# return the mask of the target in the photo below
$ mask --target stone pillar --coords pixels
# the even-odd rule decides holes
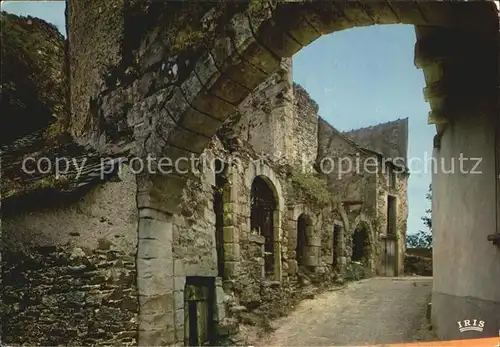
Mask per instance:
[[[319,266],[320,261],[321,247],[321,238],[314,233],[313,225],[307,225],[306,237],[307,241],[304,263],[307,267],[308,266],[314,267]]]
[[[173,215],[164,210],[169,203],[162,203],[168,196],[168,176],[154,176],[138,175],[137,180],[137,201],[139,212],[138,241],[136,261],[137,265],[137,283],[139,299],[138,346],[160,346],[174,344],[176,339],[175,328],[176,308],[182,309],[184,306],[174,305],[174,299],[178,300],[183,287],[183,283],[176,283],[174,288],[174,261],[172,245],[173,241]],[[176,288],[177,293],[173,295]]]
[[[274,280],[281,282],[283,277],[282,272],[282,262],[281,245],[282,241],[281,222],[281,212],[279,209],[274,212],[274,219],[273,223],[274,227],[273,234],[274,232]]]
[[[174,262],[174,288],[173,297],[174,301],[173,305],[174,315],[174,331],[175,343],[183,345],[185,337],[184,335],[185,327],[185,310],[184,312],[185,295],[184,291],[186,283],[186,277],[177,275],[184,272],[177,268],[179,265],[182,266],[182,260],[179,259]]]
[[[174,296],[174,289],[172,241],[172,220],[170,216],[148,208],[141,208],[139,214],[137,265],[137,282],[139,297],[139,327],[138,342],[139,346],[158,346],[175,343],[174,310],[173,304]]]
[[[230,168],[230,170],[227,174],[231,183],[228,183],[224,190],[224,194],[223,198],[224,204],[224,225],[223,229],[224,253],[224,280],[234,279],[239,276],[240,268],[240,231],[238,227],[238,218],[242,211],[239,207],[238,194],[239,185],[240,181],[237,173]]]
[[[296,259],[297,235],[297,222],[294,218],[294,206],[288,206],[287,217],[288,215],[286,228],[287,230],[287,242],[288,240],[287,247],[287,273],[290,277],[296,274],[298,268],[298,264]]]

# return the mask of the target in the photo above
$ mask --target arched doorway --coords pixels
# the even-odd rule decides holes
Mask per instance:
[[[296,259],[299,266],[306,265],[307,249],[307,245],[308,247],[307,240],[309,234],[310,236],[312,226],[312,222],[311,218],[304,213],[302,213],[299,217],[297,221],[297,236],[296,255]]]
[[[370,248],[369,227],[363,222],[361,222],[354,231],[352,238],[352,252],[351,261],[355,262],[359,262],[365,265],[369,265],[368,263],[370,252]]]
[[[253,181],[251,188],[251,229],[256,230],[265,238],[264,249],[264,266],[265,276],[268,278],[274,278],[275,258],[275,237],[274,233],[275,227],[275,214],[277,210],[277,203],[273,190],[264,177],[258,175]]]

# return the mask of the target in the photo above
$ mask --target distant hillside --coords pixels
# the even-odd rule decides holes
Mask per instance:
[[[22,17],[1,11],[0,16],[1,36],[0,47],[1,61],[0,136],[0,144],[10,143],[15,139],[42,128],[59,119],[63,124],[68,110],[67,99],[68,87],[65,71],[64,38],[55,26],[37,18],[29,17]]]

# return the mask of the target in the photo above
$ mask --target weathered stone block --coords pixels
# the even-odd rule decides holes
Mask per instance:
[[[241,268],[241,264],[238,262],[230,262],[228,261],[224,263],[224,273],[227,274],[228,278],[235,278],[239,276]]]
[[[173,327],[167,330],[168,329],[163,328],[165,327],[153,330],[139,329],[139,340],[138,345],[146,347],[147,346],[167,346],[171,345],[175,343],[175,331]]]
[[[211,136],[220,128],[223,123],[221,120],[209,116],[191,108],[189,108],[181,119],[179,125],[184,128],[191,130],[203,135],[207,136]]]
[[[174,309],[177,310],[184,308],[184,291],[176,290],[174,293]]]
[[[224,257],[228,262],[239,261],[240,259],[240,246],[239,244],[231,243],[225,243],[224,246]]]
[[[147,296],[143,295],[139,295],[139,299],[140,311],[142,315],[155,315],[159,314],[163,312],[173,312],[174,308],[173,307],[173,292],[165,292],[158,295]]]
[[[184,309],[183,308],[181,309],[177,309],[175,312],[175,324],[176,338],[180,337],[179,336],[179,333],[184,331],[185,315]]]
[[[173,259],[166,257],[164,258],[156,258],[152,259],[138,258],[137,261],[137,267],[138,275],[142,278],[165,277],[174,277],[174,267]]]
[[[239,243],[240,238],[239,237],[239,229],[233,226],[224,226],[223,231],[223,235],[224,243]]]
[[[225,121],[229,115],[234,113],[236,111],[236,107],[229,102],[216,96],[209,91],[204,90],[199,93],[197,98],[192,102],[192,107],[204,113],[222,121]]]
[[[142,314],[139,319],[140,326],[140,330],[152,331],[157,330],[171,331],[174,327],[174,312],[167,312],[163,311],[163,312],[156,314],[152,314],[148,315]]]
[[[173,281],[171,277],[164,277],[157,273],[156,276],[144,278],[139,276],[137,280],[138,291],[140,295],[147,296],[151,296],[160,295],[165,293],[169,293],[173,291],[174,287]]]
[[[138,244],[138,253],[137,255],[138,259],[148,260],[157,259],[172,259],[172,252],[171,243],[165,243],[158,241],[160,240],[152,239],[140,238]]]
[[[176,273],[176,276],[174,278],[174,289],[177,291],[183,291],[185,287],[186,283],[186,277],[181,275],[177,275]]]
[[[179,276],[185,276],[185,272],[184,261],[181,259],[175,259],[174,262],[174,274],[176,277],[177,278]],[[184,284],[177,284],[177,281],[176,284],[176,290],[180,289],[182,288],[177,286],[180,285],[181,285],[183,289]]]
[[[150,240],[158,240],[157,244],[162,244],[164,249],[167,249],[172,242],[172,223],[168,221],[146,218],[142,218],[139,220],[138,237],[139,239]]]

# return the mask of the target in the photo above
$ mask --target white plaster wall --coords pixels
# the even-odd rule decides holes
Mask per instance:
[[[448,160],[448,170],[450,158],[455,158],[455,171],[460,169],[458,159],[462,152],[465,158],[482,158],[482,162],[476,170],[480,170],[483,174],[466,174],[462,173],[448,174],[433,170],[433,188],[432,217],[434,240],[433,254],[434,292],[460,297],[472,297],[477,299],[500,302],[500,249],[487,240],[487,235],[496,232],[496,215],[495,182],[494,122],[493,116],[481,115],[457,115],[457,119],[445,131],[442,137],[440,150],[435,150],[434,155],[439,164],[441,158]],[[464,170],[472,170],[476,160],[464,161]]]
[[[111,243],[109,248],[135,255],[137,240],[137,229],[138,217],[137,213],[135,176],[129,171],[127,166],[123,166],[120,175],[122,179],[120,182],[110,182],[96,187],[78,202],[68,206],[42,209],[31,212],[26,212],[2,219],[3,239],[9,245],[13,244],[24,248],[32,246],[65,246],[85,248],[92,250],[98,248],[100,242]]]

